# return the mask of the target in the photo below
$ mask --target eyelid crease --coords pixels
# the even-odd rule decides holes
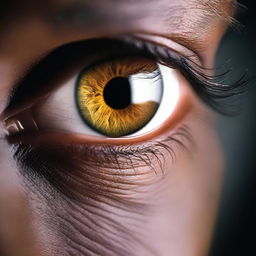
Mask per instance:
[[[143,48],[143,43],[145,48],[147,47],[152,48],[154,44],[154,46],[158,47],[158,51],[161,51],[161,47],[165,52],[167,48],[168,49],[167,51],[173,52],[180,56],[190,60],[196,63],[199,65],[202,63],[202,58],[200,55],[200,50],[196,51],[186,47],[182,44],[172,39],[158,35],[151,35],[146,34],[136,33],[137,34],[130,35],[126,35],[116,38],[123,40],[123,41],[131,44],[135,44],[137,48]],[[163,52],[163,54],[167,54],[165,53]],[[154,51],[151,52],[154,53]]]

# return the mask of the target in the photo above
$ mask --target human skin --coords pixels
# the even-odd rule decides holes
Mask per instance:
[[[68,180],[64,187],[70,193],[78,198],[69,197],[50,182],[30,172],[26,174],[18,167],[13,156],[12,143],[7,142],[5,122],[0,123],[0,254],[4,256],[28,255],[84,255],[88,256],[105,255],[121,255],[146,256],[150,255],[169,256],[196,256],[207,255],[210,244],[217,212],[223,173],[223,157],[215,129],[214,114],[198,97],[182,74],[178,73],[181,92],[180,99],[172,118],[168,122],[168,126],[142,138],[124,140],[120,139],[106,140],[89,138],[85,135],[68,134],[68,136],[58,133],[44,135],[44,141],[52,141],[46,148],[59,151],[58,144],[72,141],[81,144],[107,144],[111,146],[143,145],[174,134],[182,127],[189,127],[189,139],[183,138],[183,147],[169,140],[168,145],[176,152],[173,159],[167,151],[161,149],[161,165],[156,159],[152,160],[153,170],[141,163],[136,166],[136,175],[124,175],[130,172],[128,165],[118,166],[112,163],[108,164],[112,183],[118,183],[115,192],[111,189],[114,185],[104,184],[106,167],[96,165],[101,174],[89,173],[90,179],[84,174],[74,172],[73,180]],[[32,64],[38,61],[51,50],[71,42],[105,37],[116,38],[125,35],[132,35],[155,44],[159,44],[178,52],[185,54],[192,51],[197,53],[201,60],[200,66],[210,69],[213,65],[215,53],[221,38],[227,27],[234,12],[233,1],[216,1],[178,0],[104,1],[77,1],[53,0],[34,3],[13,1],[13,5],[7,7],[0,29],[0,110],[2,121],[6,116],[5,112],[9,97],[15,84],[22,78]],[[66,14],[70,21],[65,20],[58,12],[69,9],[74,4],[73,13]],[[113,178],[120,168],[124,174],[122,183]],[[91,184],[107,185],[107,190],[96,187],[89,190]],[[26,143],[32,143],[38,140],[34,137]],[[64,150],[64,156],[70,155]],[[80,14],[89,11],[85,16]],[[71,157],[66,161],[73,161]],[[76,15],[81,15],[77,20]]]

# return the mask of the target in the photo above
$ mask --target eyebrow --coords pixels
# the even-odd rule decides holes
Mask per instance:
[[[233,16],[235,12],[237,5],[235,0],[208,0],[204,1],[198,0],[184,0],[180,1],[160,0],[132,0],[128,1],[122,0],[96,0],[92,1],[86,0],[75,0],[71,1],[59,0],[51,0],[51,6],[45,14],[46,21],[54,28],[58,31],[60,29],[64,31],[69,29],[89,32],[102,31],[109,34],[103,36],[110,36],[111,32],[118,34],[123,34],[132,32],[136,33],[141,31],[151,34],[156,34],[173,39],[196,52],[204,49],[204,42],[199,39],[210,31],[217,21],[225,27],[227,27],[234,22]],[[142,21],[145,24],[141,25]]]
[[[163,1],[155,0],[151,0],[150,3],[146,0],[138,1],[133,0],[129,1],[129,6],[125,3],[126,1],[119,0],[118,2],[114,1],[98,0],[93,1],[83,0],[76,0],[69,2],[62,0],[56,0],[51,2],[53,3],[52,8],[53,12],[50,12],[47,19],[52,22],[57,26],[68,25],[84,25],[100,23],[108,23],[114,20],[115,21],[127,22],[133,18],[141,19],[141,17],[149,15],[154,12],[157,13],[157,8],[164,10],[163,17],[162,18],[160,12],[158,17],[170,21],[176,21],[172,23],[170,22],[170,27],[174,24],[178,26],[183,23],[186,23],[184,17],[186,16],[188,20],[203,20],[205,25],[209,19],[216,18],[230,21],[235,12],[238,3],[234,0],[210,0],[206,1],[196,0],[185,0],[177,2],[178,1],[162,0]],[[195,17],[195,10],[200,17]]]
[[[163,37],[170,39],[195,52],[199,52],[205,49],[204,35],[210,32],[214,26],[223,24],[224,28],[233,22],[233,17],[237,5],[235,0],[178,0],[107,0],[45,0],[44,3],[31,0],[24,0],[22,3],[16,0],[12,0],[13,6],[8,7],[5,14],[10,15],[15,18],[17,12],[25,17],[33,16],[40,19],[53,30],[53,34],[69,38],[74,34],[79,36],[73,38],[81,39],[83,35],[87,38],[106,37],[113,37],[128,34],[134,35],[142,32],[145,35],[153,35]],[[218,25],[216,21],[222,21]]]

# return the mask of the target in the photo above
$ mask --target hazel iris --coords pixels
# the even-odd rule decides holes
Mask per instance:
[[[83,71],[80,75],[78,79],[75,93],[76,101],[79,113],[83,121],[89,126],[96,131],[107,137],[120,137],[132,134],[141,129],[150,121],[155,114],[160,104],[163,89],[157,64],[153,60],[143,57],[125,57],[125,58],[104,62],[100,64]]]

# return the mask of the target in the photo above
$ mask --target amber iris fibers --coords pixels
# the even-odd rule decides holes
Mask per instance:
[[[145,89],[161,91],[161,88],[152,88],[160,85],[153,84],[152,79],[156,79],[155,75],[151,75],[157,73],[158,67],[156,63],[152,60],[144,57],[126,57],[124,58],[107,61],[84,70],[80,75],[77,82],[76,93],[76,100],[79,112],[84,122],[96,131],[108,137],[120,137],[132,134],[141,129],[150,121],[155,114],[159,106],[159,101],[145,97]],[[145,85],[140,87],[140,81]],[[132,81],[137,81],[136,84]],[[146,89],[145,87],[146,80]]]

